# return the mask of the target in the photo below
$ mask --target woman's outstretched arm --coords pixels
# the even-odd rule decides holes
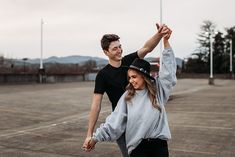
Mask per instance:
[[[163,104],[165,105],[170,95],[171,91],[173,87],[176,83],[177,82],[176,73],[176,62],[174,54],[169,42],[169,39],[171,35],[171,30],[170,33],[164,36],[163,41],[164,45],[164,49],[162,53],[161,62],[159,73],[159,76],[156,81],[158,90],[158,97]]]

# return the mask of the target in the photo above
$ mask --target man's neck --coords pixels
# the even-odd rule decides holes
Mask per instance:
[[[117,68],[121,66],[121,60],[119,61],[109,60],[109,64],[112,66]]]

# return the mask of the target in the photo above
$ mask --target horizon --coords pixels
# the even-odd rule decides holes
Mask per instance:
[[[108,56],[107,58],[100,57],[98,56],[94,56],[82,55],[70,55],[66,56],[50,56],[46,58],[43,58],[43,60],[55,57],[58,58],[74,57],[79,57],[77,56],[84,57],[99,58],[101,59],[108,60]],[[2,56],[7,59],[20,60],[24,60],[22,59],[27,58],[26,63],[27,61],[28,60],[32,60],[41,59],[39,58],[30,58],[26,57],[20,58],[9,58]],[[143,57],[146,59],[147,58],[159,58],[157,57],[147,56]],[[182,60],[184,59],[176,56],[175,58],[177,58]]]

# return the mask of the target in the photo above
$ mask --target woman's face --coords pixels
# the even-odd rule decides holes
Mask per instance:
[[[137,70],[129,69],[128,71],[129,83],[131,83],[134,88],[134,89],[139,90],[144,89],[145,87],[145,82],[143,76],[136,71]]]

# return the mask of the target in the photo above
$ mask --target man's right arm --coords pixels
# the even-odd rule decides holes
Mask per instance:
[[[91,138],[92,137],[95,126],[98,119],[101,108],[101,104],[103,96],[103,94],[96,94],[96,92],[93,96],[91,108],[89,116],[88,125],[87,136],[84,142],[83,147],[87,147],[89,142],[90,142]]]
[[[93,134],[94,128],[96,123],[98,119],[99,114],[101,109],[101,103],[103,95],[101,94],[94,94],[93,97],[91,108],[91,110],[89,116],[88,128],[87,137],[91,137]]]

